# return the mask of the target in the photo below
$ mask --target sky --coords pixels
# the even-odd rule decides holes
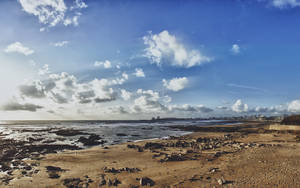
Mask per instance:
[[[168,117],[212,117],[258,115],[277,115],[300,112],[300,54],[300,0],[233,0],[227,1],[209,0],[77,0],[0,0],[0,120],[33,119],[148,119],[155,116]]]

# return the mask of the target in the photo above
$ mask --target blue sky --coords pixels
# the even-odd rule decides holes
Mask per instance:
[[[300,19],[300,1],[280,0],[234,0],[230,1],[204,0],[197,1],[187,0],[145,1],[103,0],[50,0],[46,1],[24,0],[2,0],[0,4],[0,62],[2,66],[0,73],[0,89],[4,92],[0,96],[1,108],[0,119],[130,119],[147,118],[156,115],[168,116],[201,117],[230,115],[295,113],[300,111],[300,88],[296,86],[300,81],[300,58],[298,50],[300,49]],[[47,90],[49,82],[54,86]],[[66,85],[66,81],[72,82],[71,86]]]

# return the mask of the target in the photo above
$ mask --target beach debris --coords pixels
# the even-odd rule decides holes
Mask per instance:
[[[140,185],[143,186],[154,186],[155,182],[151,179],[147,177],[144,177],[140,178]]]

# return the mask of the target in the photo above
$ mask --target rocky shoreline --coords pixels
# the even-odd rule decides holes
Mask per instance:
[[[257,173],[270,173],[266,169],[274,159],[273,167],[278,165],[279,170],[287,168],[281,165],[282,161],[293,161],[290,156],[272,158],[275,152],[281,155],[283,151],[300,151],[299,132],[279,131],[270,131],[265,123],[254,122],[241,125],[224,126],[206,127],[172,127],[176,129],[192,130],[196,133],[179,137],[171,137],[167,139],[162,139],[108,146],[96,147],[88,149],[83,149],[77,146],[67,145],[35,144],[33,140],[25,142],[3,139],[0,144],[1,156],[1,176],[1,187],[34,187],[34,183],[43,182],[39,187],[129,187],[133,188],[146,186],[157,187],[195,187],[199,186],[210,187],[217,186],[238,187],[256,187],[258,182],[263,183],[264,187],[272,187],[273,185],[290,186],[291,184],[278,184],[278,182],[286,182],[286,177],[275,180],[265,177],[256,177],[256,181],[249,179],[252,172],[255,177],[255,172],[249,171],[253,167],[261,169]],[[77,130],[63,129],[55,132],[60,135],[69,136],[79,135],[78,142],[91,146],[105,143],[99,135],[85,133]],[[249,176],[242,176],[241,172],[245,170],[240,164],[247,165]],[[297,172],[289,171],[286,175],[295,179]],[[299,185],[300,181],[297,177],[292,185]],[[272,177],[277,175],[275,170]],[[252,165],[251,160],[255,161]]]

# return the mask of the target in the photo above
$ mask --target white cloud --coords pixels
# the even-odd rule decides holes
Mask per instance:
[[[189,68],[195,66],[200,65],[207,62],[209,62],[213,59],[204,55],[198,50],[188,50],[184,45],[179,42],[174,35],[169,34],[169,32],[165,30],[158,34],[154,34],[150,33],[149,35],[143,37],[144,43],[147,47],[145,50],[146,54],[144,55],[149,58],[152,63],[156,63],[157,65],[161,65],[164,60],[174,66],[177,66]]]
[[[139,68],[136,68],[135,71],[134,75],[137,77],[145,77],[145,73],[144,73],[143,69]]]
[[[203,105],[192,106],[188,104],[186,104],[179,106],[177,105],[169,106],[169,110],[172,111],[190,112],[197,112],[204,113],[208,113],[214,111],[210,108],[206,107]]]
[[[74,16],[70,18],[71,17],[69,17],[65,19],[63,24],[66,26],[74,24],[72,25],[77,26],[79,25],[78,19],[79,21],[79,19],[82,14],[78,12],[74,15]]]
[[[74,5],[70,7],[71,10],[75,9],[79,9],[86,8],[88,7],[86,3],[82,0],[75,0]]]
[[[104,60],[106,61],[95,61],[94,66],[97,67],[105,67],[103,68],[108,69],[112,67],[111,62],[108,60]]]
[[[290,7],[294,8],[295,7],[300,6],[300,0],[272,0],[271,3],[274,7],[281,8],[285,8]]]
[[[240,52],[240,48],[238,44],[233,44],[231,50],[233,54],[239,54]]]
[[[179,78],[174,78],[168,81],[164,79],[162,80],[164,87],[166,87],[168,89],[176,92],[181,90],[187,87],[187,86],[189,82],[187,78],[185,77],[181,77]]]
[[[17,52],[15,53],[20,53],[26,56],[30,55],[34,53],[34,50],[31,49],[25,46],[21,43],[20,42],[17,42],[13,43],[7,46],[5,50],[4,51],[4,52],[8,53]]]
[[[50,27],[56,26],[59,23],[63,23],[68,22],[69,24],[73,23],[74,25],[78,25],[78,19],[81,14],[78,10],[83,8],[87,8],[87,6],[84,2],[83,0],[75,0],[73,5],[72,6],[68,8],[64,0],[18,0],[21,5],[24,11],[30,14],[38,17],[40,23],[47,25]],[[76,14],[74,15],[72,20],[71,18],[70,21],[66,21],[70,18],[65,18],[65,16],[70,14]]]
[[[240,113],[243,112],[247,112],[248,110],[248,105],[243,103],[241,99],[238,99],[232,106],[232,111]]]
[[[44,27],[40,28],[40,32],[44,32],[46,29],[47,28]]]
[[[61,47],[66,45],[70,42],[68,41],[58,41],[60,42],[52,43],[53,46],[57,47]]]
[[[156,113],[165,112],[168,110],[166,106],[162,104],[161,103],[161,98],[158,92],[156,92],[152,90],[146,90],[138,89],[136,93],[138,96],[139,97],[134,100],[133,112],[138,113],[149,113],[154,112]]]
[[[51,103],[58,104],[94,104],[112,101],[116,100],[117,96],[117,93],[113,87],[113,86],[120,85],[127,79],[122,78],[109,80],[110,79],[94,79],[90,81],[82,83],[78,81],[76,77],[65,72],[58,74],[47,74],[43,80],[36,80],[20,86],[19,89],[21,98],[25,100],[31,99],[49,101],[45,104]]]
[[[127,101],[131,98],[132,94],[131,92],[124,90],[126,89],[121,89],[121,97],[126,101]]]
[[[291,102],[288,104],[288,111],[291,112],[300,112],[300,100],[295,100]]]
[[[45,64],[42,68],[38,70],[38,74],[42,76],[42,75],[49,74],[50,73],[49,69],[49,65],[47,64]]]
[[[163,101],[166,103],[170,103],[172,100],[173,99],[169,96],[167,95],[163,97]]]

